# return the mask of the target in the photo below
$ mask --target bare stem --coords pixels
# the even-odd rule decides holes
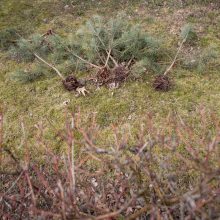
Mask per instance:
[[[75,175],[75,167],[74,158],[75,160],[74,153],[74,142],[72,139],[71,150],[71,171],[72,179],[73,191],[75,195],[75,189],[76,191],[75,186],[76,188]]]
[[[1,112],[0,115],[0,165],[2,161],[1,160],[2,160],[2,156],[1,156],[3,152],[3,115]]]
[[[108,62],[110,57],[111,52],[111,48],[108,53],[108,54],[105,64],[104,68],[108,66]]]
[[[24,172],[29,186],[32,199],[33,204],[36,208],[36,199],[33,188],[30,177],[28,171],[29,170],[23,169]]]
[[[167,75],[171,70],[174,65],[181,50],[183,46],[183,45],[185,42],[188,36],[188,33],[182,41],[178,49],[173,61],[169,67],[168,67],[164,73],[164,75]]]
[[[20,179],[24,173],[24,172],[25,171],[21,172],[19,176],[17,178],[12,184],[10,188],[8,189],[7,190],[4,194],[5,195],[11,191],[16,185],[17,183]]]
[[[61,201],[62,199],[61,203],[62,201],[62,214],[63,220],[66,220],[66,211],[65,204],[64,191],[61,181],[62,180],[58,180],[58,183],[57,184],[59,188],[61,196]]]
[[[111,49],[108,51],[106,48],[105,50],[106,52],[109,57],[108,59],[109,61],[109,58],[112,60],[116,67],[117,65],[118,67],[118,62],[111,56],[111,52],[109,51],[113,50]],[[97,37],[100,42],[103,46],[105,49],[106,47],[104,43],[100,37],[98,33],[96,33],[95,29],[93,32]]]
[[[143,214],[147,212],[151,209],[151,206],[148,204],[147,203],[144,207],[132,214],[133,215],[128,216],[127,220],[134,220],[141,216]]]
[[[96,65],[88,61],[74,53],[73,52],[73,51],[68,48],[67,47],[68,52],[69,52],[74,56],[85,63],[86,63],[93,67],[98,69],[102,69],[102,67]]]
[[[65,80],[65,77],[61,74],[59,70],[51,64],[46,61],[38,55],[35,53],[34,52],[34,56],[39,60],[45,64],[53,69],[58,75],[62,80]]]

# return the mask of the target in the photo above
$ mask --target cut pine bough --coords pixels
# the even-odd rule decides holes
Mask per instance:
[[[109,22],[100,18],[96,18],[89,22],[90,26],[84,26],[76,32],[71,34],[71,40],[65,39],[50,30],[43,35],[32,36],[31,40],[22,39],[14,50],[20,58],[27,62],[33,62],[35,58],[49,67],[61,78],[64,87],[69,91],[76,91],[84,95],[87,93],[81,80],[77,80],[74,75],[65,76],[60,72],[75,72],[80,69],[95,74],[82,81],[88,82],[92,80],[97,87],[101,86],[105,86],[109,88],[117,88],[133,74],[139,74],[134,79],[141,77],[141,74],[146,74],[146,71],[152,73],[158,72],[158,67],[161,67],[162,58],[165,58],[165,50],[160,42],[154,37],[142,32],[137,26],[127,24],[124,19],[115,18]],[[189,34],[185,34],[174,59],[171,64],[163,74],[156,77],[153,86],[156,90],[167,91],[171,88],[171,82],[168,75],[176,62],[178,56]],[[62,70],[56,67],[45,60],[51,60],[51,58],[56,60]],[[190,29],[185,29],[185,33],[190,31]],[[79,88],[84,88],[79,91]]]
[[[101,65],[97,65],[90,62],[82,57],[78,55],[68,47],[65,47],[66,51],[82,62],[97,70],[97,73],[95,77],[95,81],[97,84],[97,86],[107,85],[107,86],[112,84],[113,83],[117,84],[118,85],[126,79],[129,73],[128,69],[128,65],[123,65],[118,63],[111,54],[112,50],[111,49],[107,50],[106,51],[106,59],[103,66]],[[83,83],[74,76],[75,75],[70,75],[65,78],[61,72],[53,65],[49,63],[46,61],[36,53],[34,51],[34,56],[40,61],[45,64],[49,67],[52,68],[61,79],[65,88],[69,91],[74,91],[78,92],[79,96],[81,94],[84,96],[89,93],[86,89],[85,87],[85,83]],[[110,60],[114,63],[114,67],[112,68],[109,67],[109,60]]]
[[[76,90],[75,79],[72,85],[69,80],[60,73],[66,70],[67,66],[67,71],[86,70],[95,74],[86,80],[88,81],[93,80],[93,83],[97,86],[117,87],[126,80],[132,71],[131,66],[145,57],[151,61],[148,67],[149,70],[153,72],[157,64],[158,59],[164,54],[160,42],[154,37],[149,35],[142,31],[138,25],[130,25],[123,16],[118,16],[110,21],[100,17],[91,19],[77,31],[70,33],[70,37],[66,39],[58,35],[51,30],[42,35],[38,34],[33,35],[29,40],[21,39],[13,49],[12,51],[18,59],[27,63],[33,62],[36,57],[41,62],[42,62],[51,68],[57,73],[64,83],[65,88],[69,91],[74,87]],[[26,75],[22,78],[28,78],[33,73],[34,75],[34,69],[28,74],[19,73],[16,75]],[[57,62],[59,66],[57,68],[53,65],[49,64]],[[32,66],[37,68],[37,63]],[[52,61],[46,62],[52,58]]]

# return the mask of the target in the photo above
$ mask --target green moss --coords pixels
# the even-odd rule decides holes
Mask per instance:
[[[56,15],[63,11],[60,10],[62,5],[59,1],[52,2],[48,1],[43,1],[35,0],[31,1],[23,0],[18,1],[14,0],[3,0],[1,1],[0,10],[0,17],[2,18],[0,24],[0,29],[3,29],[7,27],[14,27],[18,30],[22,31],[27,34],[31,31],[37,30],[36,29],[36,28],[40,23],[44,22],[44,19],[51,19]]]

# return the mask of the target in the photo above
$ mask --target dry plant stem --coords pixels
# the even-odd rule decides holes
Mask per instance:
[[[111,52],[111,48],[109,51],[105,49],[106,52],[110,59],[112,60],[116,67],[119,65],[117,61],[112,57]],[[101,39],[100,38],[100,40],[101,40]]]
[[[126,66],[126,68],[130,68],[128,67],[130,66],[132,61],[133,61],[134,57],[132,55],[132,57],[128,62]]]
[[[36,136],[38,143],[44,143],[46,151],[45,166],[36,163],[27,156],[23,163],[15,157],[9,148],[8,153],[17,163],[26,178],[13,177],[8,188],[13,187],[5,196],[4,192],[0,204],[0,218],[7,219],[8,217],[15,218],[20,215],[23,220],[30,215],[34,218],[101,220],[122,218],[130,220],[148,217],[152,219],[163,219],[165,215],[168,220],[179,219],[201,219],[204,215],[206,219],[213,219],[213,215],[219,217],[219,182],[220,166],[217,147],[219,134],[219,120],[213,117],[216,131],[216,138],[208,137],[203,142],[204,146],[200,141],[204,134],[193,133],[193,128],[186,123],[182,119],[169,114],[162,128],[158,128],[154,122],[153,117],[150,113],[145,126],[141,125],[139,134],[133,148],[140,150],[125,155],[128,163],[120,159],[125,153],[123,146],[127,146],[130,140],[127,136],[127,132],[120,130],[115,126],[112,133],[116,140],[111,149],[107,152],[105,158],[101,155],[99,143],[95,142],[100,131],[94,117],[90,125],[85,126],[79,110],[79,114],[71,114],[71,117],[66,111],[66,124],[65,131],[59,131],[59,137],[68,144],[68,159],[50,151],[49,147],[44,139],[44,129],[40,123],[37,127],[40,133]],[[171,179],[161,174],[156,167],[166,165],[169,158],[174,156],[181,166],[180,171],[172,173]],[[178,184],[179,176],[183,174],[188,175],[187,170],[191,170],[200,176],[193,182],[183,186]],[[200,145],[205,147],[191,158],[189,143],[186,139],[195,140],[195,146]],[[161,146],[168,157],[165,157],[165,164],[155,155],[153,150],[154,146]],[[74,168],[77,182],[74,198],[72,192],[72,168]],[[76,147],[79,144],[84,146],[77,157],[73,158],[73,140]],[[87,162],[98,160],[95,157],[100,161],[97,168],[92,171],[88,166]],[[108,179],[107,171],[114,169],[116,164],[118,171]],[[75,131],[82,133],[82,140],[78,140],[74,135]],[[98,186],[92,186],[89,180],[95,177]],[[179,146],[184,146],[184,155],[176,150]],[[113,199],[123,198],[123,202],[117,202],[110,204]],[[209,153],[209,163],[205,164],[206,152]],[[97,204],[93,203],[98,195],[101,195]],[[42,198],[46,201],[45,206],[40,206]],[[126,214],[130,209],[135,209],[134,213]],[[208,148],[210,143],[213,150],[211,154]],[[206,131],[210,124],[203,124]],[[7,179],[3,187],[7,187],[8,183]],[[142,198],[141,207],[137,209]],[[113,189],[121,187],[120,191]],[[57,128],[53,128],[57,135]],[[180,187],[181,192],[175,187]],[[174,135],[175,139],[169,136]],[[167,128],[167,124],[172,126]],[[176,169],[175,164],[172,168]],[[216,141],[216,147],[213,146]],[[106,186],[110,182],[110,186]]]
[[[45,218],[42,219],[49,219],[47,218],[51,219],[52,218],[52,219],[56,218],[54,219],[62,219],[62,216],[59,214],[53,212],[47,211],[39,210],[35,207],[32,208],[32,209],[35,214],[39,214]],[[52,217],[51,218],[50,218],[48,217]]]
[[[35,53],[34,52],[34,56],[39,60],[45,64],[53,69],[58,75],[62,80],[65,80],[65,77],[61,74],[59,70],[51,64],[46,61],[38,55]]]
[[[133,220],[137,219],[137,218],[151,210],[151,205],[147,204],[139,210],[134,213],[126,218],[128,219],[126,220]]]
[[[104,56],[103,58],[100,53],[97,49],[97,47],[95,50],[99,57],[102,63],[105,64]]]
[[[116,211],[105,214],[92,218],[86,219],[87,220],[93,220],[91,219],[97,220],[101,220],[110,219],[118,216],[131,205],[131,203],[135,201],[138,197],[139,196],[146,192],[146,190],[142,190],[141,192],[136,195],[132,196],[132,198],[123,206],[118,210]]]
[[[72,179],[73,189],[73,193],[75,193],[75,185],[76,187],[75,178],[75,167],[74,158],[75,160],[74,155],[74,142],[72,139],[71,152],[71,169]]]
[[[118,210],[113,212],[101,215],[100,216],[94,217],[94,220],[101,220],[110,219],[119,215],[127,208],[128,208],[131,203],[138,197],[136,196],[133,197],[122,207]],[[86,219],[89,220],[90,220],[90,219]],[[91,219],[92,220],[93,218]]]
[[[21,165],[19,160],[18,159],[17,157],[16,159],[16,155],[15,157],[13,153],[10,149],[4,148],[3,149],[13,160],[18,166],[22,171],[23,169]]]
[[[110,57],[111,52],[111,48],[108,53],[108,54],[105,64],[104,68],[108,66],[108,62]]]
[[[69,52],[74,56],[80,60],[90,65],[90,66],[100,69],[102,68],[98,66],[94,64],[93,64],[86,60],[74,53],[72,52],[74,51],[70,50],[67,46],[66,48],[68,51]],[[48,63],[36,54],[34,54],[36,57],[49,66],[54,69],[57,73],[63,80],[65,79],[59,71],[52,65]]]
[[[166,70],[163,75],[165,76],[166,75],[170,72],[175,63],[180,52],[183,46],[183,45],[185,42],[188,36],[188,33],[186,36],[182,41],[178,49],[173,61],[171,64]]]
[[[91,63],[83,58],[72,52],[72,50],[71,50],[67,47],[66,47],[68,51],[69,52],[74,56],[85,63],[86,63],[93,67],[98,69],[102,69],[102,67],[96,65],[92,63]]]
[[[73,197],[75,194],[75,189],[76,191],[75,186],[76,186],[75,175],[75,163],[74,146],[74,139],[73,135],[74,123],[71,122],[75,120],[74,119],[72,115],[71,121],[70,125],[68,122],[67,125],[68,138],[67,142],[69,145],[69,156],[68,154],[69,160],[69,164],[71,176],[71,182],[73,193]]]
[[[99,69],[103,69],[101,67],[94,64],[86,60],[73,52],[68,46],[62,45],[65,46],[66,50],[74,56],[83,62],[88,64],[93,67]]]
[[[110,58],[114,63],[116,67],[120,65],[118,63],[110,54]],[[109,52],[107,51],[106,51],[107,53]]]
[[[25,171],[21,172],[19,176],[17,178],[12,184],[11,187],[3,194],[5,195],[11,191],[20,179],[24,173],[24,172]]]
[[[2,161],[3,146],[3,115],[4,114],[0,113],[0,165]]]
[[[115,65],[116,66],[118,66],[118,62],[111,56],[111,51],[110,53],[111,49],[109,49],[109,52],[106,48],[105,50],[107,54],[113,62]],[[105,46],[105,45],[101,38],[100,38],[99,34],[97,34],[94,30],[94,32],[102,45],[103,45],[104,48]]]
[[[18,150],[19,149],[24,146],[26,138],[25,126],[24,125],[23,120],[21,123],[21,129],[23,134],[22,137],[20,145],[18,146]]]
[[[32,199],[33,204],[36,208],[36,199],[33,188],[29,174],[28,170],[25,170],[24,168],[24,172],[29,186]]]
[[[64,190],[62,184],[60,180],[59,179],[57,184],[60,191],[61,198],[62,202],[62,216],[64,220],[66,220],[66,210],[65,205]]]

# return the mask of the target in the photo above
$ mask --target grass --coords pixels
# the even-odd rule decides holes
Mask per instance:
[[[150,111],[156,113],[160,121],[169,111],[177,111],[184,117],[190,119],[192,124],[194,121],[194,113],[200,105],[203,105],[220,115],[220,106],[218,94],[219,77],[217,74],[210,77],[200,76],[196,75],[192,77],[182,77],[177,79],[175,88],[171,91],[167,93],[163,93],[155,92],[150,85],[145,82],[128,83],[120,89],[116,90],[112,97],[112,91],[103,88],[99,91],[93,93],[87,97],[82,97],[76,98],[75,95],[67,92],[62,89],[60,82],[55,78],[46,80],[42,80],[22,86],[11,82],[5,83],[1,90],[1,95],[5,109],[5,116],[7,136],[6,141],[10,147],[20,143],[22,137],[21,124],[17,122],[24,121],[25,127],[28,137],[30,137],[34,134],[33,125],[42,120],[46,127],[49,119],[57,128],[64,124],[64,120],[63,115],[65,111],[65,107],[62,103],[66,100],[71,100],[68,107],[71,112],[80,108],[84,118],[88,117],[89,113],[97,112],[97,118],[98,122],[103,129],[103,131],[108,130],[111,123],[124,124],[128,122],[135,127],[135,122],[143,118],[146,112]],[[52,140],[55,138],[48,133],[48,138]]]
[[[108,192],[108,185],[115,182],[120,183],[112,186],[115,191],[116,199],[119,195],[117,191],[120,185],[131,190],[126,195],[136,191],[136,186],[141,190],[147,187],[146,196],[146,206],[154,200],[156,206],[151,206],[155,211],[157,206],[163,215],[165,206],[158,197],[159,193],[147,188],[153,183],[151,179],[154,175],[146,176],[129,180],[127,187],[122,174],[121,184],[119,176],[124,172],[128,173],[135,168],[139,177],[151,167],[157,179],[161,180],[160,190],[169,183],[175,183],[176,190],[173,195],[181,196],[181,204],[167,205],[167,213],[174,209],[178,214],[184,205],[189,212],[189,217],[196,210],[195,218],[214,219],[218,214],[219,201],[216,196],[219,191],[219,175],[215,175],[216,180],[207,185],[206,178],[210,179],[210,170],[216,171],[219,155],[218,149],[219,141],[218,133],[220,112],[219,88],[220,80],[220,59],[216,58],[215,66],[207,66],[201,73],[197,68],[185,69],[180,61],[174,66],[171,75],[176,85],[168,92],[156,92],[152,87],[153,75],[146,74],[143,78],[135,81],[129,80],[118,89],[112,90],[102,87],[99,91],[89,87],[90,93],[87,97],[81,96],[77,97],[72,93],[65,91],[59,78],[51,73],[46,66],[41,69],[50,74],[30,83],[22,84],[13,81],[10,77],[15,70],[28,68],[30,64],[19,63],[9,57],[5,49],[0,51],[0,114],[4,114],[3,141],[3,146],[11,150],[16,157],[20,159],[21,165],[28,159],[26,153],[31,153],[31,159],[30,167],[26,171],[31,178],[31,182],[41,187],[46,196],[50,191],[38,182],[42,175],[48,178],[57,200],[53,203],[58,213],[65,202],[69,209],[74,204],[73,213],[75,209],[75,203],[69,202],[69,194],[70,172],[63,169],[58,169],[53,180],[54,159],[57,158],[61,168],[66,164],[64,155],[70,155],[69,148],[69,136],[61,138],[62,134],[68,134],[67,121],[67,116],[70,112],[79,113],[80,108],[82,124],[97,146],[112,151],[111,155],[98,154],[86,149],[87,143],[80,130],[74,129],[77,190],[85,188],[85,192],[90,192],[91,188],[89,181],[94,174],[103,169],[104,175],[96,177],[99,185],[107,188],[99,189],[103,199]],[[198,39],[192,50],[213,48],[220,54],[220,17],[217,6],[205,1],[205,6],[198,2],[182,6],[169,0],[165,6],[161,0],[152,1],[147,5],[142,1],[107,0],[103,1],[56,0],[52,1],[3,0],[0,9],[0,31],[10,28],[15,28],[21,35],[26,37],[34,33],[44,34],[49,28],[63,36],[67,36],[71,29],[75,30],[94,14],[100,14],[110,18],[119,12],[126,12],[133,23],[141,23],[143,30],[163,40],[165,48],[172,48],[174,55],[178,44],[180,27],[190,22],[195,28],[198,35]],[[1,201],[7,201],[1,196],[15,183],[11,193],[22,202],[15,203],[22,206],[28,217],[34,207],[26,196],[30,195],[30,190],[25,175],[16,183],[14,177],[0,175],[0,192]],[[4,161],[0,165],[0,172],[18,170],[20,166],[5,154]],[[56,181],[60,180],[60,176],[64,177],[63,184],[67,200],[60,199],[57,189]],[[142,141],[149,143],[147,150],[142,152],[139,156],[131,153],[128,149],[135,149],[138,145],[142,146]],[[198,192],[193,196],[193,189],[198,187],[201,191],[201,198],[194,201],[202,207],[201,212],[191,205],[192,198],[198,198]],[[86,198],[85,202],[90,213],[91,208],[87,202],[92,200],[96,195],[93,190]],[[35,163],[42,172],[41,176],[35,174],[31,167]],[[91,127],[92,116],[96,115],[97,127]],[[22,211],[15,207],[14,214],[6,205],[9,213],[13,216]],[[195,151],[189,149],[192,145],[198,153],[193,161],[191,153]],[[64,6],[71,2],[76,6],[65,11]],[[186,46],[183,51],[183,55],[189,55],[190,47]],[[127,147],[115,151],[117,144]],[[86,76],[87,72],[78,72],[77,76]],[[21,191],[22,185],[25,191],[23,197],[17,191]],[[216,141],[214,151],[210,150],[214,140]],[[143,139],[141,139],[142,123],[144,126]],[[155,139],[154,147],[150,149],[151,141]],[[54,155],[48,154],[48,149],[52,149]],[[118,128],[119,138],[113,131]],[[86,157],[85,164],[77,167]],[[203,207],[204,201],[210,201],[210,203]],[[48,202],[48,210],[54,210]],[[116,219],[124,219],[121,213]],[[167,194],[168,198],[172,194],[168,189]],[[97,216],[101,206],[97,207]],[[117,208],[109,206],[111,211]],[[171,146],[177,150],[168,149]],[[204,163],[210,169],[205,169]],[[124,168],[118,170],[116,166]],[[42,202],[42,209],[46,208]],[[64,105],[67,100],[69,105]],[[209,155],[211,160],[206,160]],[[42,137],[45,147],[41,141]],[[164,144],[165,139],[169,141]]]
[[[200,106],[204,106],[220,115],[220,104],[218,90],[220,81],[219,72],[208,70],[202,75],[193,70],[192,72],[184,69],[179,66],[171,73],[175,81],[175,88],[166,93],[162,93],[154,91],[151,86],[152,76],[145,76],[146,79],[134,82],[127,82],[120,88],[114,91],[103,88],[97,91],[91,91],[90,95],[86,97],[75,97],[75,94],[65,91],[57,77],[49,78],[42,78],[34,82],[23,85],[14,82],[9,79],[9,75],[19,67],[24,67],[26,64],[16,62],[7,58],[6,52],[1,52],[0,57],[0,64],[1,68],[0,79],[0,108],[4,112],[6,144],[16,149],[16,146],[20,144],[23,134],[21,127],[21,122],[24,122],[27,141],[31,141],[32,137],[35,133],[33,125],[42,121],[46,126],[50,121],[55,127],[59,128],[64,122],[63,114],[66,109],[63,101],[70,100],[68,107],[69,111],[76,111],[79,107],[86,122],[89,113],[96,112],[99,125],[103,128],[103,134],[106,134],[112,123],[123,124],[131,123],[135,131],[135,124],[140,121],[145,117],[146,112],[155,112],[159,122],[169,111],[176,111],[194,123],[194,113]],[[4,17],[1,20],[1,28],[14,27],[21,31],[25,31],[25,35],[35,32],[44,33],[48,28],[52,28],[57,32],[63,35],[67,34],[70,28],[75,29],[93,14],[105,14],[105,16],[111,16],[111,9],[116,5],[117,12],[123,10],[123,1],[117,4],[115,1],[108,1],[93,3],[85,1],[84,5],[78,4],[75,0],[76,8],[67,12],[63,8],[69,1],[59,1],[52,3],[47,0],[45,5],[40,1],[15,1],[4,1],[0,14]],[[138,20],[142,23],[144,30],[165,39],[166,44],[164,47],[176,44],[177,40],[175,36],[169,33],[170,25],[173,21],[170,11],[175,10],[172,8],[157,8],[157,13],[146,7],[142,7],[140,1],[128,1],[126,11],[131,14],[131,20],[135,22]],[[197,26],[208,25],[209,29],[204,29],[200,35],[199,47],[206,47],[214,44],[220,53],[220,41],[218,37],[218,31],[216,22],[220,21],[219,14],[214,24],[211,19],[214,15],[217,16],[216,9],[208,14],[204,14],[202,18],[197,17],[193,18],[193,23]],[[202,6],[195,5],[186,9],[196,13]],[[48,131],[48,139],[54,141],[54,136]],[[186,23],[189,18],[185,17],[180,23]],[[21,8],[26,13],[20,14]],[[33,19],[26,19],[31,15]]]

